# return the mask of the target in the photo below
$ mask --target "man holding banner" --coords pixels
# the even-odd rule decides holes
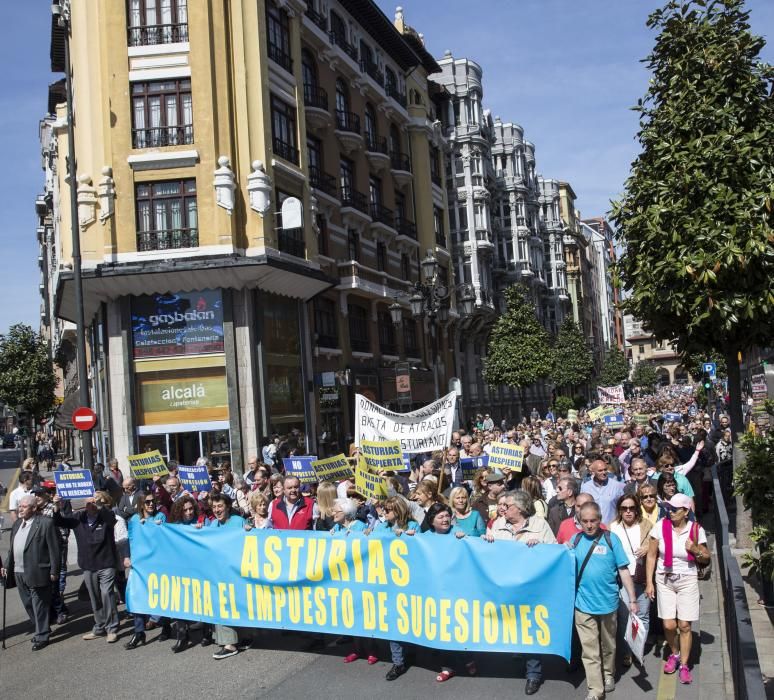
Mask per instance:
[[[301,493],[301,484],[299,478],[295,476],[286,476],[283,483],[283,497],[272,502],[272,506],[269,513],[269,517],[273,528],[279,530],[311,530],[313,521],[313,501],[304,497]]]

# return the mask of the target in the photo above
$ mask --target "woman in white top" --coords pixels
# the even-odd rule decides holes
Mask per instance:
[[[650,599],[646,596],[645,575],[645,557],[648,552],[648,536],[653,526],[651,521],[643,517],[642,506],[639,497],[633,494],[624,494],[618,500],[616,517],[610,527],[611,532],[618,536],[629,559],[629,571],[634,582],[638,614],[646,633],[649,627]],[[629,602],[626,590],[621,588],[618,616],[619,643],[623,649],[623,633],[628,620],[629,610]],[[627,650],[623,655],[623,667],[630,667],[632,663],[632,654]]]
[[[647,584],[646,593],[651,600],[657,595],[659,617],[663,623],[665,636],[671,650],[670,655],[664,666],[664,673],[671,674],[679,669],[679,681],[685,684],[693,682],[688,664],[692,641],[691,623],[699,619],[699,594],[697,563],[707,564],[710,559],[705,531],[698,524],[687,519],[693,503],[688,496],[679,493],[663,504],[669,516],[658,521],[651,531],[649,549],[647,557]],[[679,627],[679,644],[676,636]]]

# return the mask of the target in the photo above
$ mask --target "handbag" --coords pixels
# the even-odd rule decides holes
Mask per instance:
[[[706,581],[711,579],[712,568],[711,563],[711,557],[705,564],[700,564],[698,560],[696,560],[696,566],[697,576],[699,580]],[[692,527],[691,539],[698,544],[699,525],[696,521]]]
[[[623,527],[624,532],[631,551],[635,555],[636,563],[634,574],[632,576],[633,581],[635,584],[646,585],[646,571],[644,557],[637,558],[626,527]]]

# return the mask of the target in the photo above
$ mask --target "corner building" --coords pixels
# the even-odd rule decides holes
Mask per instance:
[[[415,404],[433,399],[432,364],[452,368],[444,329],[437,358],[431,356],[424,325],[410,316],[408,298],[421,256],[433,251],[448,276],[446,199],[441,164],[446,141],[438,126],[426,75],[439,69],[414,31],[388,19],[369,0],[235,0],[217,5],[199,0],[127,0],[125,4],[59,0],[70,21],[70,62],[73,78],[78,217],[83,261],[84,307],[89,336],[93,402],[110,443],[104,451],[119,458],[152,448],[186,465],[203,455],[216,461],[229,460],[237,471],[266,435],[290,434],[311,453],[329,454],[339,450],[353,431],[353,401],[356,390],[389,405],[395,398],[395,363],[409,361]],[[66,174],[67,124],[61,80],[49,92],[47,192],[53,225],[45,237],[51,336],[59,343],[75,317],[69,201],[71,184]],[[51,43],[52,71],[65,72],[65,30],[53,19]],[[388,308],[396,300],[406,309],[401,324],[392,324]]]

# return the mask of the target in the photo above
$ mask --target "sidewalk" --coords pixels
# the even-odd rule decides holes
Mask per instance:
[[[756,582],[754,576],[746,574],[744,578],[746,596],[757,648],[759,661],[766,691],[767,698],[774,700],[774,609],[766,609],[760,600],[760,592],[755,586]],[[734,555],[740,560],[740,552],[734,549]]]

